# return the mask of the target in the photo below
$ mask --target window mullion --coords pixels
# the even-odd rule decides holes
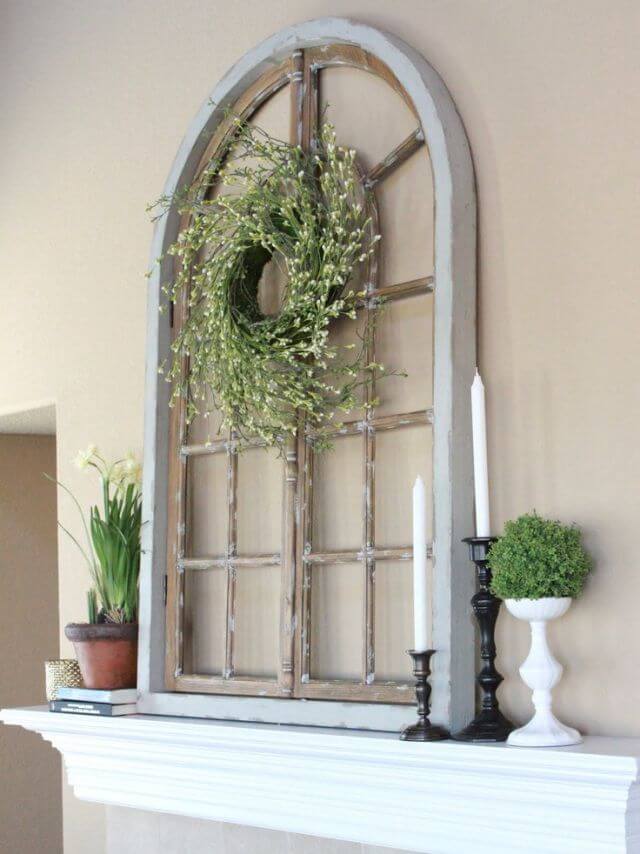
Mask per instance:
[[[376,393],[374,378],[376,374],[372,374],[371,382],[364,385],[364,413],[363,446],[364,452],[363,517],[364,587],[364,608],[363,681],[366,686],[373,682],[375,674],[375,560],[372,555],[375,547],[375,434],[373,405]],[[366,365],[375,363],[375,303],[371,300],[365,299]],[[379,243],[375,243],[373,252],[368,258],[365,270],[366,279],[365,290],[368,295],[377,287],[379,259]],[[377,207],[372,191],[367,188],[366,196],[371,238],[378,234],[379,226]]]
[[[176,463],[171,472],[168,483],[167,556],[167,600],[166,623],[168,632],[167,641],[167,653],[165,665],[165,679],[168,686],[175,686],[175,681],[183,674],[184,658],[184,600],[185,584],[184,573],[180,567],[180,560],[184,557],[186,545],[187,462],[187,456],[178,453]],[[170,447],[179,448],[186,443],[187,432],[186,403],[185,395],[181,395],[172,410],[170,422]],[[184,288],[176,308],[174,320],[178,328],[184,321],[188,312],[188,289]],[[187,356],[183,356],[181,362],[181,377],[186,376],[189,364]],[[186,221],[183,217],[182,227],[186,226]]]
[[[226,570],[227,574],[226,603],[226,626],[224,678],[228,679],[232,677],[234,672],[234,646],[235,624],[236,590],[236,567],[232,560],[237,554],[237,450],[234,443],[234,436],[230,433],[227,451],[227,502],[228,506]]]
[[[305,434],[306,426],[301,416],[298,426],[297,448],[298,459],[297,501],[294,507],[292,524],[296,532],[297,542],[294,552],[295,566],[295,607],[296,621],[294,649],[294,692],[299,694],[301,685],[309,680],[310,666],[311,591],[312,566],[303,559],[310,543],[312,520],[312,474],[314,453],[311,443],[307,443]],[[290,132],[291,144],[299,145],[307,152],[313,148],[317,131],[320,99],[318,66],[310,62],[307,50],[294,51],[292,58]]]

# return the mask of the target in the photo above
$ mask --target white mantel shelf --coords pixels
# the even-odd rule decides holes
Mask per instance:
[[[501,852],[604,854],[640,851],[640,807],[638,783],[640,739],[589,737],[582,746],[559,749],[524,749],[445,742],[422,744],[401,742],[390,734],[262,725],[140,715],[116,718],[52,714],[44,707],[3,709],[1,720],[39,733],[62,753],[74,794],[84,800],[348,840],[432,854],[495,854]]]

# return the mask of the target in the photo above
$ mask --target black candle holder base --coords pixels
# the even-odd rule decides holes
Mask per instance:
[[[449,732],[443,727],[438,725],[434,725],[427,721],[427,723],[418,722],[403,729],[400,734],[400,739],[404,741],[427,742],[446,740],[450,738]]]
[[[506,741],[514,726],[498,709],[497,711],[481,711],[477,716],[467,727],[451,736],[455,741],[482,743],[498,743]]]
[[[444,727],[431,724],[428,716],[429,712],[429,700],[431,692],[431,687],[429,683],[430,667],[430,660],[435,650],[418,651],[414,650],[408,650],[413,660],[413,673],[416,679],[416,690],[418,713],[418,719],[416,723],[405,727],[400,734],[400,739],[404,741],[427,742],[444,740],[449,738],[450,734]]]

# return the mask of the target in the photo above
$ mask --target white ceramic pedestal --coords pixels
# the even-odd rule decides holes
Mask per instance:
[[[568,609],[572,600],[568,596],[563,598],[521,599],[507,599],[505,603],[509,611],[516,617],[530,622],[531,630],[531,648],[525,661],[519,669],[522,679],[533,691],[532,699],[535,709],[534,717],[523,727],[515,730],[508,736],[507,744],[530,747],[542,747],[563,746],[580,743],[583,739],[578,731],[561,723],[552,712],[552,690],[562,676],[563,668],[554,657],[547,643],[546,630],[546,621],[562,616]]]

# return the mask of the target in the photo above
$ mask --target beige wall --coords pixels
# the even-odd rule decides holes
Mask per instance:
[[[154,854],[158,852],[176,854],[404,854],[400,850],[362,845],[356,843],[325,839],[223,823],[185,818],[181,816],[156,814],[110,806],[107,810],[107,854]]]
[[[470,138],[478,179],[480,223],[480,363],[488,390],[491,491],[496,532],[505,520],[531,508],[582,524],[597,567],[585,597],[552,632],[568,670],[557,695],[560,714],[589,733],[640,734],[637,648],[640,590],[636,542],[640,448],[638,441],[640,329],[640,164],[637,142],[640,125],[640,8],[634,0],[398,0],[278,0],[246,2],[142,0],[82,3],[75,0],[5,0],[0,15],[0,113],[2,120],[0,255],[4,327],[0,342],[0,362],[4,367],[0,407],[54,397],[58,404],[59,475],[88,500],[94,487],[71,468],[69,459],[78,447],[94,440],[109,453],[141,448],[145,272],[151,231],[144,209],[160,190],[183,133],[210,88],[237,58],[268,34],[297,20],[333,13],[353,16],[396,33],[418,48],[441,73],[459,107]],[[499,632],[505,708],[519,721],[528,713],[527,695],[516,674],[527,645],[526,628],[503,614]],[[68,542],[60,541],[61,624],[83,615],[86,572]],[[100,820],[100,808],[67,803],[66,852],[82,851],[80,814]],[[72,508],[61,506],[62,517],[69,522]]]
[[[41,704],[44,700],[44,660],[58,656],[57,544],[55,487],[43,478],[43,471],[55,476],[55,437],[48,436],[0,435],[0,651],[0,707]],[[24,854],[38,854],[42,851],[62,854],[61,760],[40,737],[26,731],[1,727],[0,732],[0,851]]]

